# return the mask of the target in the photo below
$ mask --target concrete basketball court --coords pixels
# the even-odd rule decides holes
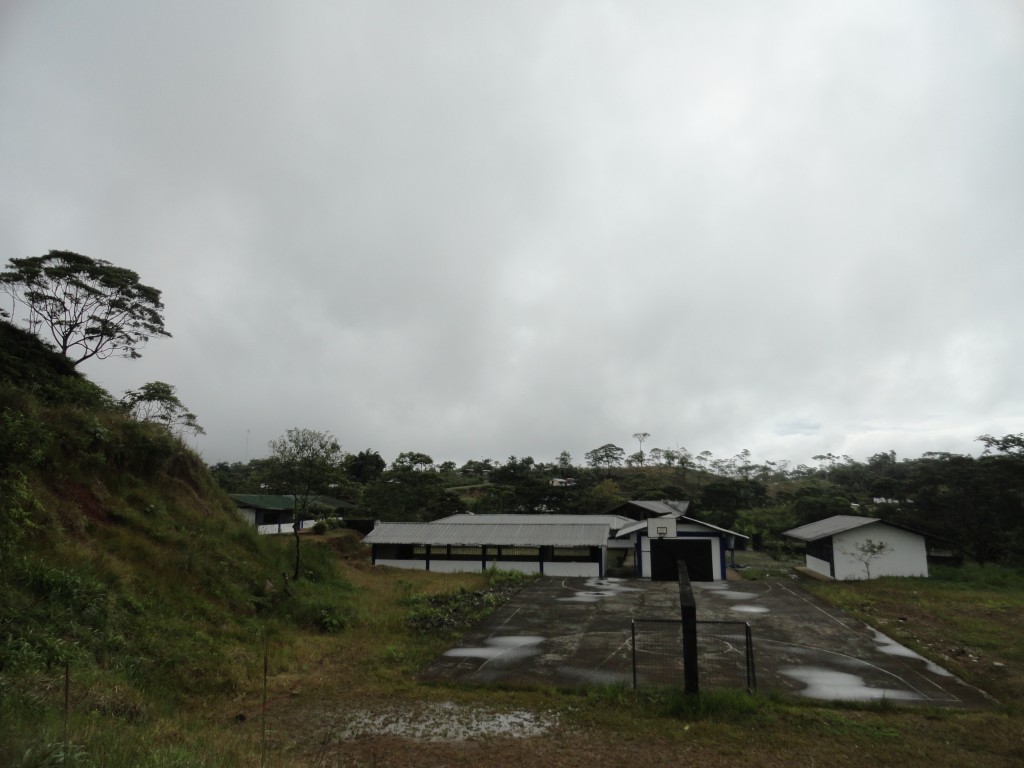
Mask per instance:
[[[726,581],[694,584],[699,621],[749,622],[752,628],[758,692],[778,691],[825,700],[890,700],[898,703],[961,708],[989,707],[993,702],[987,696],[860,621],[830,607],[800,588],[796,581]],[[422,675],[426,680],[509,685],[544,685],[565,686],[632,682],[631,619],[680,619],[678,584],[627,579],[541,578],[528,586],[464,637],[462,642],[435,660]],[[742,659],[742,635],[731,623],[727,632],[704,640],[710,666],[716,658]],[[681,658],[670,660],[681,669]]]

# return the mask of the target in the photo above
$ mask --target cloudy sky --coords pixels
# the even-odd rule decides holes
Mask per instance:
[[[68,249],[132,268],[163,293],[170,339],[150,343],[140,361],[88,361],[81,370],[116,394],[156,379],[172,383],[209,433],[195,444],[209,462],[263,457],[269,440],[296,426],[332,431],[347,450],[422,451],[441,461],[530,455],[543,462],[613,442],[633,452],[635,431],[651,433],[646,445],[804,463],[827,450],[861,460],[876,452],[979,451],[974,436],[1024,432],[1024,4],[1020,0],[776,1],[541,0],[267,1],[245,0],[7,0],[0,7],[0,260]]]

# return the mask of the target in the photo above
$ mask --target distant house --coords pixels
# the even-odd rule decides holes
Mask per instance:
[[[468,571],[479,572],[494,568],[556,576],[605,577],[613,566],[619,572],[659,580],[678,579],[677,561],[685,560],[692,580],[711,581],[725,578],[726,553],[737,537],[747,537],[683,516],[689,502],[631,502],[603,515],[529,514],[457,514],[429,523],[381,523],[363,539],[371,547],[373,564],[442,572]]]
[[[229,494],[241,516],[261,534],[292,533],[294,524],[296,499],[294,495]],[[310,499],[310,509],[306,519],[300,521],[300,530],[313,526],[317,519],[328,517],[340,518],[355,509],[354,505],[346,501],[324,496],[315,496]]]
[[[805,542],[806,550],[805,557],[806,567],[815,572],[839,580],[862,580],[885,576],[928,577],[927,541],[924,534],[877,518],[848,515],[838,515],[786,531],[783,535]]]

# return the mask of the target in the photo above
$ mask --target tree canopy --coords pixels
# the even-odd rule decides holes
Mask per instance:
[[[153,381],[145,384],[137,390],[128,390],[121,400],[121,405],[132,418],[140,421],[160,424],[178,437],[187,431],[197,435],[205,434],[205,430],[198,424],[197,416],[186,408],[177,396],[173,385],[160,381]]]
[[[575,467],[567,451],[552,463],[537,462],[531,456],[511,456],[503,463],[490,459],[470,460],[456,470],[454,462],[435,462],[431,456],[415,451],[404,452],[387,468],[377,452],[368,450],[344,460],[345,479],[357,481],[345,486],[345,497],[359,504],[363,515],[389,521],[430,521],[456,512],[601,514],[626,500],[691,500],[691,514],[704,521],[751,535],[757,547],[792,551],[792,542],[780,535],[784,530],[835,515],[867,515],[925,532],[952,559],[967,556],[979,563],[1024,563],[1024,433],[1000,436],[982,435],[976,439],[986,450],[979,456],[929,452],[916,459],[899,459],[894,451],[876,453],[862,463],[846,455],[820,454],[811,466],[769,461],[755,462],[747,448],[733,456],[715,457],[709,450],[693,454],[684,448],[650,448],[643,463],[627,460],[621,447],[608,443],[585,453],[586,467]],[[218,465],[212,469],[231,492],[259,492],[263,482],[257,459],[248,466]]]
[[[358,483],[365,484],[377,479],[386,469],[387,464],[377,451],[367,449],[356,454],[351,454],[346,457],[344,463],[345,470],[350,478]]]
[[[625,451],[621,448],[613,444],[609,443],[585,453],[585,459],[588,465],[596,469],[602,468],[610,469],[621,464],[625,457]]]
[[[58,349],[76,365],[91,358],[103,359],[114,355],[130,358],[140,358],[140,349],[154,336],[171,337],[164,327],[161,291],[141,283],[137,272],[73,252],[52,250],[45,256],[9,259],[9,269],[0,274],[0,284],[9,295],[29,310],[28,325],[36,333],[42,325]]]

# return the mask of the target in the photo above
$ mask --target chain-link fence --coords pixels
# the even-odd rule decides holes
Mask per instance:
[[[750,624],[743,622],[696,621],[697,675],[701,689],[741,688],[753,693],[756,688],[756,673]],[[685,686],[685,673],[683,642],[684,623],[677,619],[634,619],[632,623],[633,686],[651,685]]]

